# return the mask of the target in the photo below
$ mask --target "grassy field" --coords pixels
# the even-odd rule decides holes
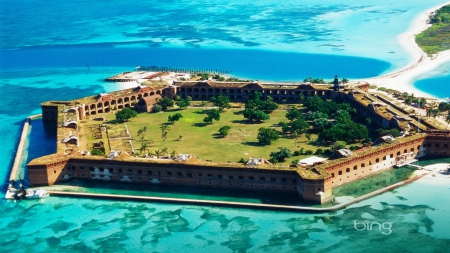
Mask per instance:
[[[285,147],[293,151],[298,150],[303,147],[305,151],[309,149],[315,152],[317,148],[329,148],[315,142],[317,136],[312,134],[312,139],[309,143],[304,135],[299,138],[297,144],[295,139],[281,138],[270,145],[264,146],[259,145],[257,138],[257,132],[260,127],[274,127],[279,121],[286,121],[285,116],[286,110],[278,110],[270,114],[271,119],[263,123],[256,124],[247,122],[241,113],[242,109],[230,109],[221,114],[221,121],[214,121],[212,125],[205,125],[202,119],[206,116],[204,108],[191,108],[184,110],[175,110],[157,113],[141,113],[135,118],[126,123],[133,140],[133,146],[137,152],[141,146],[140,138],[137,134],[138,130],[144,126],[148,129],[145,134],[145,140],[151,140],[149,151],[153,151],[157,149],[160,150],[167,147],[170,154],[174,149],[177,153],[192,154],[203,160],[210,160],[214,162],[237,162],[241,157],[246,160],[250,157],[262,157],[269,159],[269,154],[281,147]],[[179,121],[169,125],[170,130],[164,143],[161,137],[161,125],[167,122],[168,116],[175,113],[181,113],[184,117]],[[228,137],[223,138],[218,135],[218,129],[226,125],[231,126]],[[114,124],[115,114],[108,114],[107,119],[111,122],[108,124]],[[293,159],[308,157],[308,156],[294,156],[286,161],[285,164],[289,164]]]
[[[450,49],[450,5],[446,5],[436,12],[435,16],[431,17],[432,26],[426,30],[416,36],[416,41],[423,51],[430,55],[443,51]]]

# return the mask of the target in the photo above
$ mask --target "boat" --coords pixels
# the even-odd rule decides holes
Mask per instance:
[[[13,182],[9,184],[5,197],[7,199],[16,199],[20,200],[25,199],[38,199],[45,198],[49,196],[49,194],[46,190],[40,189],[30,189],[32,188],[27,189],[26,190],[22,183],[19,184],[19,188],[14,188]]]

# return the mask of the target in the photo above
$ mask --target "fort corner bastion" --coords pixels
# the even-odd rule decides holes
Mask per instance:
[[[331,200],[333,187],[363,178],[417,157],[431,156],[450,157],[450,131],[439,130],[425,122],[418,123],[409,113],[400,108],[389,106],[368,93],[368,84],[356,84],[337,88],[330,85],[266,83],[254,82],[232,82],[190,81],[188,82],[175,82],[171,85],[140,85],[134,88],[68,101],[49,101],[41,104],[44,123],[57,124],[57,153],[33,159],[27,166],[30,183],[34,185],[51,185],[70,179],[115,181],[129,183],[178,185],[255,190],[296,193],[305,201],[321,204]],[[349,103],[361,113],[372,119],[373,123],[383,127],[396,127],[402,130],[413,129],[421,129],[420,133],[412,134],[346,154],[316,164],[304,166],[274,166],[269,163],[257,162],[252,164],[224,163],[215,164],[201,161],[189,154],[173,159],[150,159],[133,156],[131,152],[117,151],[106,157],[89,155],[80,145],[85,137],[79,131],[78,124],[87,118],[100,117],[105,114],[129,107],[142,111],[149,112],[158,99],[164,96],[185,98],[189,96],[194,100],[209,100],[212,96],[225,95],[232,101],[245,101],[254,91],[259,91],[265,96],[271,96],[275,102],[287,101],[289,103],[299,102],[301,94],[305,98],[316,95],[325,99],[339,99]]]

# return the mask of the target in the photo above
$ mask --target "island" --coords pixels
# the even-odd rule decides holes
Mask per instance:
[[[27,166],[30,183],[34,185],[51,185],[70,180],[95,180],[142,184],[184,185],[195,187],[227,188],[248,191],[254,190],[296,194],[306,202],[322,204],[331,201],[333,188],[366,177],[395,166],[405,166],[424,156],[450,157],[450,132],[430,119],[426,120],[409,109],[396,103],[384,94],[369,92],[370,84],[365,82],[349,82],[336,76],[331,83],[315,83],[313,78],[300,83],[272,83],[223,78],[219,75],[203,73],[188,73],[154,72],[138,69],[116,76],[121,79],[125,76],[149,77],[147,81],[137,84],[132,88],[66,101],[53,100],[41,104],[43,122],[57,125],[57,152],[31,160]],[[164,82],[162,77],[171,75],[176,77],[171,83]],[[419,106],[423,107],[427,101],[418,99]]]

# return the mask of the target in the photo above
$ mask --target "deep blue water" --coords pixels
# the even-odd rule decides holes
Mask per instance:
[[[396,42],[396,35],[406,30],[414,16],[426,9],[445,1],[439,0],[414,0],[405,2],[386,0],[374,2],[351,0],[318,0],[303,2],[292,0],[282,1],[199,1],[167,0],[163,1],[83,0],[78,1],[36,0],[0,0],[0,137],[0,181],[5,188],[24,118],[40,112],[40,103],[52,99],[71,99],[117,89],[117,84],[102,82],[103,78],[144,65],[232,70],[234,76],[262,80],[300,81],[309,76],[330,79],[337,75],[351,79],[375,76],[405,66],[412,59]],[[450,221],[447,214],[449,207],[449,179],[430,177],[354,205],[342,211],[320,214],[308,214],[163,204],[109,201],[52,197],[44,201],[0,202],[0,248],[6,252],[239,252],[450,252]],[[25,161],[54,151],[56,139],[51,128],[43,127],[41,119],[32,123]],[[357,231],[352,222],[368,221],[393,222],[392,234],[381,234],[386,231]],[[440,86],[447,78],[432,84],[417,84],[419,88],[441,97],[449,96],[447,86]],[[434,82],[432,76],[426,76],[427,82]]]
[[[123,66],[124,68],[132,66],[157,66],[228,70],[235,76],[259,80],[288,81],[295,81],[299,82],[309,76],[320,77],[327,79],[331,79],[336,75],[349,78],[364,78],[378,75],[390,68],[391,64],[387,62],[374,59],[360,57],[282,52],[253,49],[249,50],[240,49],[208,48],[147,47],[135,47],[117,48],[106,45],[96,45],[98,46],[58,47],[42,47],[27,49],[0,51],[1,59],[0,68],[4,70],[31,69],[44,68],[57,69],[62,66],[66,68],[75,67],[94,67]]]

